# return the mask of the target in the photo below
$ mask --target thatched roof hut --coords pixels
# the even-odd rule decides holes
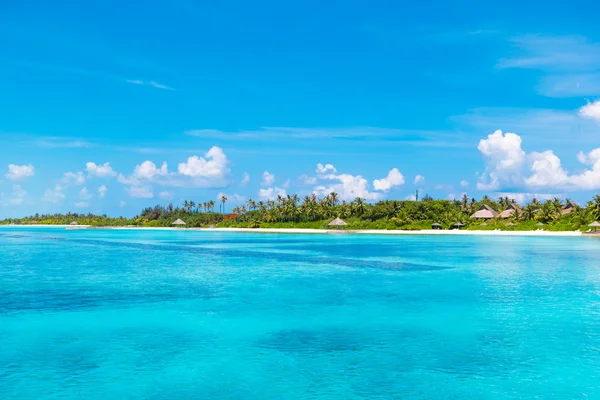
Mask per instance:
[[[72,221],[70,224],[71,226],[78,225],[79,225],[76,221]]]
[[[465,226],[466,225],[460,222],[456,222],[456,223],[452,225],[452,228],[456,229],[460,229],[460,228]]]
[[[485,219],[487,220],[492,219],[498,217],[498,213],[493,209],[489,206],[485,204],[483,204],[479,209],[479,210],[472,215],[471,218],[480,219]]]
[[[338,228],[342,228],[342,227],[347,225],[347,223],[342,220],[338,217],[339,218],[336,218],[327,225],[329,226],[333,226]]]
[[[175,220],[172,224],[173,225],[181,226],[186,225],[186,223],[180,219]]]
[[[596,232],[598,227],[600,227],[600,223],[597,221],[595,221],[593,222],[587,226],[592,227],[594,228],[594,232]]]
[[[569,213],[575,210],[577,206],[577,205],[575,202],[571,201],[569,201],[566,205],[564,209],[561,211],[561,215],[564,215]]]
[[[441,224],[440,224],[436,222],[437,223],[433,223],[432,225],[432,229],[436,230],[440,230],[441,228]]]
[[[504,211],[503,211],[498,215],[502,218],[505,219],[513,217],[515,210],[521,211],[521,209],[517,204],[513,203],[511,203],[506,207]]]

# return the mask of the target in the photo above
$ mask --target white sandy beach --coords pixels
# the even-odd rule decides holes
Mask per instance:
[[[127,226],[125,227],[95,227],[92,229],[123,230],[145,230],[166,231],[177,230],[175,231],[194,232],[198,231],[207,232],[229,232],[252,233],[285,234],[340,234],[395,235],[419,235],[446,236],[450,235],[457,236],[528,236],[551,237],[568,237],[583,236],[583,233],[579,231],[546,231],[542,230],[530,231],[505,231],[483,230],[375,230],[331,230],[296,228],[185,228],[163,227],[141,227]],[[5,225],[0,228],[14,228],[59,227],[66,228],[70,225]],[[85,225],[78,225],[79,230],[90,227]]]

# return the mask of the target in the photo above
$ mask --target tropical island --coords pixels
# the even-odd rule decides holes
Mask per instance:
[[[504,196],[494,200],[485,195],[480,201],[465,195],[459,200],[436,200],[426,195],[421,201],[405,200],[386,200],[371,204],[360,198],[349,202],[340,201],[338,193],[331,193],[320,199],[314,194],[300,199],[297,195],[279,196],[274,200],[256,201],[249,199],[243,204],[234,206],[231,213],[225,212],[228,200],[224,195],[218,200],[219,212],[214,211],[216,204],[213,200],[203,202],[185,201],[180,208],[173,205],[149,207],[142,210],[140,214],[131,218],[75,213],[44,215],[37,214],[23,218],[8,218],[0,221],[1,225],[61,225],[76,224],[100,227],[171,227],[177,219],[177,226],[193,228],[284,228],[330,229],[329,224],[336,218],[343,218],[345,230],[408,230],[451,229],[529,231],[542,229],[548,231],[595,231],[595,221],[600,220],[600,194],[596,196],[583,207],[568,199],[563,201],[557,198],[540,201],[534,198],[527,205],[520,205],[513,199]]]

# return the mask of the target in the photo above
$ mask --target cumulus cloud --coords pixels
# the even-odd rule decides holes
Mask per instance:
[[[405,180],[403,175],[399,172],[400,171],[396,168],[391,169],[386,177],[381,179],[374,180],[373,183],[374,189],[386,192],[390,190],[392,187],[397,186],[404,184]]]
[[[93,177],[101,177],[99,178],[108,177],[113,177],[118,174],[111,168],[109,161],[101,165],[97,164],[93,162],[86,162],[86,169],[88,173],[88,176]]]
[[[533,175],[525,179],[525,184],[528,186],[540,188],[548,188],[561,187],[567,183],[569,179],[567,173],[561,166],[561,161],[552,151],[548,150],[540,153],[536,152],[532,152],[528,157],[531,164],[530,168],[533,173]]]
[[[105,185],[102,185],[98,187],[97,191],[100,198],[104,198],[106,193],[107,193],[108,189]]]
[[[170,200],[173,198],[174,194],[173,192],[167,191],[161,191],[159,194],[159,198],[163,199],[164,200]]]
[[[285,189],[277,187],[272,187],[268,188],[260,189],[258,194],[259,198],[260,198],[264,200],[275,200],[278,196],[282,196],[283,197],[287,196],[287,193]]]
[[[82,185],[85,181],[86,179],[84,174],[80,171],[79,171],[75,173],[73,172],[67,172],[63,174],[62,182],[66,184],[78,185]]]
[[[157,167],[153,162],[149,161],[144,161],[144,162],[136,166],[133,174],[136,178],[143,179],[150,179],[156,176],[163,176],[168,175],[168,167],[166,162],[163,162],[161,168],[157,168]]]
[[[245,172],[241,181],[240,180],[240,185],[244,186],[248,184],[250,180],[250,177],[248,173],[246,172]]]
[[[51,203],[56,204],[60,203],[65,197],[65,193],[62,191],[66,188],[58,183],[54,188],[50,189],[46,189],[42,198],[42,201]]]
[[[12,191],[9,196],[5,197],[3,193],[0,196],[0,205],[5,206],[19,206],[25,203],[27,199],[27,193],[19,184],[14,184],[12,187]]]
[[[460,182],[460,186],[463,187],[467,187],[469,186],[469,182],[465,180],[463,180]]]
[[[584,118],[594,120],[600,123],[600,100],[593,101],[595,102],[590,102],[584,106],[579,109],[579,115]]]
[[[337,173],[337,171],[335,167],[331,164],[326,164],[324,165],[320,163],[317,166],[316,170],[317,174],[322,175],[333,174]]]
[[[262,180],[261,185],[266,186],[272,186],[275,180],[275,175],[268,172],[269,171],[264,171],[262,176]]]
[[[591,151],[587,154],[580,152],[578,156],[579,161],[592,167],[591,169],[587,169],[580,174],[571,176],[569,180],[571,184],[581,189],[588,190],[595,190],[600,189],[600,147]]]
[[[425,181],[425,177],[421,175],[416,175],[414,179],[414,185],[422,183]]]
[[[89,206],[89,203],[84,201],[80,201],[75,203],[75,207],[80,208],[85,208]]]
[[[35,174],[35,170],[34,166],[30,164],[26,165],[21,165],[21,166],[13,164],[8,164],[8,171],[5,175],[6,178],[13,181],[20,180],[24,178],[32,176]]]
[[[305,174],[299,177],[300,182],[305,185],[312,185],[316,184],[317,180],[317,178],[316,177],[312,177]]]
[[[229,171],[228,166],[228,161],[226,156],[222,149],[214,145],[203,157],[193,156],[188,158],[187,162],[178,164],[178,170],[179,174],[196,178],[223,178]]]
[[[130,197],[135,198],[144,198],[149,199],[154,197],[153,190],[154,189],[150,186],[130,186],[132,187],[125,188],[125,191]]]
[[[525,164],[525,153],[521,147],[522,140],[520,136],[514,133],[509,133],[503,134],[502,130],[497,130],[486,138],[479,141],[478,150],[485,156],[486,165],[486,169],[480,178],[477,187],[480,190],[496,190],[500,188],[501,184],[514,184],[520,182],[522,169]]]

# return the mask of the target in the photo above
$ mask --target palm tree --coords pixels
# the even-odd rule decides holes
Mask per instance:
[[[590,211],[592,214],[593,218],[597,220],[600,219],[600,195],[596,195],[593,199],[594,200],[590,201],[587,207]]]
[[[211,199],[208,203],[208,207],[212,210],[210,211],[214,213],[214,210],[215,202],[212,200]]]
[[[257,205],[256,206],[256,202],[253,199],[249,198],[247,202],[248,208],[252,209],[250,210],[255,210]]]
[[[354,201],[356,213],[360,216],[364,214],[365,210],[364,201],[361,197],[356,197]]]
[[[225,214],[225,204],[228,200],[227,196],[226,195],[222,195],[220,198],[220,200],[222,204],[222,214]]]
[[[196,205],[194,201],[191,201],[189,202],[190,212],[193,212],[194,210],[195,205]]]

